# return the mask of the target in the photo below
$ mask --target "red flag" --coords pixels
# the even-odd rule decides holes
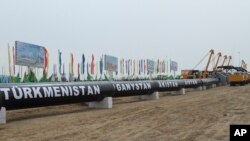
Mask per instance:
[[[49,65],[48,67],[49,63],[49,56],[48,52],[46,48],[44,48],[45,59],[44,57],[45,61],[44,59],[45,64],[44,62],[44,68],[43,72],[44,76],[47,76],[48,69]]]

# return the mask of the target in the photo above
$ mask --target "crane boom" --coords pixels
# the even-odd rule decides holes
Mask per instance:
[[[227,55],[225,55],[224,58],[223,62],[221,66],[225,66],[224,65],[227,59]]]
[[[222,55],[220,51],[218,54],[218,57],[215,65],[213,69],[214,71],[217,70],[217,67],[220,59]]]
[[[212,48],[210,51],[210,55],[206,66],[205,70],[203,74],[203,78],[206,78],[208,72],[208,68],[210,64],[212,56],[213,56],[214,52],[214,50]]]
[[[230,55],[229,58],[228,65],[227,65],[228,67],[232,58]]]

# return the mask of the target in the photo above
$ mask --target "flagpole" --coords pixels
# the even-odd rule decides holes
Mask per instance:
[[[11,73],[11,60],[10,51],[10,47],[8,43],[8,56],[9,66],[9,70],[10,82],[12,82],[11,79],[12,74]]]
[[[35,75],[37,79],[38,77],[38,68],[36,68],[36,74]]]
[[[3,74],[5,77],[6,72],[5,68],[3,66]]]
[[[80,81],[80,63],[78,63],[78,78]]]
[[[2,76],[3,78],[4,71],[4,67],[2,65]]]
[[[63,75],[65,75],[65,67],[63,63]]]
[[[69,82],[71,82],[71,63],[69,63]]]
[[[21,79],[23,75],[22,74],[22,66],[20,66],[21,70],[21,74],[20,72],[21,76]]]
[[[15,77],[15,56],[14,45],[13,47],[13,73]]]
[[[96,71],[96,75],[98,78],[99,70],[99,63],[100,62],[96,61],[96,67],[95,65],[96,69],[95,68]]]

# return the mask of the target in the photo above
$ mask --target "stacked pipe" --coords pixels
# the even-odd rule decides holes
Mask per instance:
[[[144,81],[132,81],[110,82],[92,82],[70,83],[50,83],[28,84],[0,84],[0,107],[4,107],[8,110],[22,109],[27,108],[42,107],[56,105],[69,104],[74,103],[89,102],[100,101],[107,97],[121,97],[128,96],[145,95],[149,95],[157,91],[177,91],[183,88],[196,88],[200,86],[205,86],[214,84],[219,83],[219,79],[213,78],[211,79],[206,79],[198,80],[200,79],[188,80],[166,80]]]

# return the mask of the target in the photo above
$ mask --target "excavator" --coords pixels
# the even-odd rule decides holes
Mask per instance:
[[[209,73],[208,69],[213,55],[214,55],[214,51],[212,48],[203,58],[194,68],[194,69],[190,70],[183,70],[181,71],[182,79],[199,79],[197,78],[201,79],[209,77]],[[204,71],[200,71],[195,69],[195,68],[196,68],[203,62],[206,57],[207,59],[208,54],[209,56],[209,58],[206,66]]]

